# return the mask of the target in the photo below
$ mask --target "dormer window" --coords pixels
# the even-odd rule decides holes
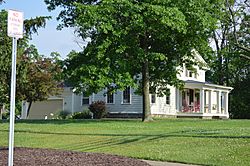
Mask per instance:
[[[185,75],[186,77],[193,78],[197,79],[198,78],[198,74],[191,71],[187,69],[186,68]]]

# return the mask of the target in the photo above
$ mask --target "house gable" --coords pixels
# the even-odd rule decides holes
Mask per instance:
[[[177,77],[178,77],[178,79],[185,81],[190,80],[202,82],[205,82],[205,72],[209,69],[207,64],[200,54],[195,49],[191,50],[191,54],[193,57],[193,59],[192,60],[198,64],[192,67],[196,70],[195,72],[187,69],[187,68],[184,63],[182,67],[180,67],[180,71],[181,71]]]

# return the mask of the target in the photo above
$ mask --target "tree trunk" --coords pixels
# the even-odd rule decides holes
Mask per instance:
[[[27,118],[29,116],[30,110],[32,104],[32,100],[31,102],[30,100],[27,112]]]
[[[143,111],[142,120],[143,122],[152,121],[151,113],[150,108],[149,90],[149,73],[148,60],[146,60],[143,65],[142,74],[142,81],[143,97]]]
[[[3,113],[2,109],[3,111],[3,106],[0,106],[0,120],[2,120],[2,111]]]
[[[223,74],[225,74],[223,68],[223,61],[222,63],[223,59],[222,54],[220,51],[222,50],[219,50],[217,56],[218,56],[217,67],[217,82],[219,85],[223,85],[224,83],[224,79],[225,75]]]

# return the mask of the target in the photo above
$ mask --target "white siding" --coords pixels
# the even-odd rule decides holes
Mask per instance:
[[[186,70],[187,70],[185,66],[183,64],[183,67],[181,69],[182,70],[178,76],[177,78],[184,81],[188,80],[192,80],[200,82],[205,82],[205,70],[200,69],[198,66],[194,66],[194,67],[196,70],[197,74],[197,78],[193,77],[195,76],[192,77],[186,76]],[[178,68],[179,69],[180,71],[180,68]]]
[[[166,104],[166,96],[160,97],[157,96],[156,99],[156,103],[152,104],[151,105],[151,114],[155,114],[159,115],[164,114],[171,114],[169,115],[176,113],[176,96],[175,98],[176,92],[176,88],[172,87],[169,87],[170,91],[170,104]]]

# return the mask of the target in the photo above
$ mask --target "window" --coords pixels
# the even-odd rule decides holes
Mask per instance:
[[[168,104],[169,106],[170,102],[170,95],[166,95],[166,104]]]
[[[127,87],[123,92],[123,98],[122,103],[127,104],[131,103],[131,96],[130,91],[130,87]]]
[[[107,96],[107,103],[109,104],[113,104],[114,102],[114,93],[108,93]]]
[[[82,96],[82,105],[88,105],[89,103],[89,97],[87,96],[83,93]]]
[[[151,94],[151,102],[152,104],[156,103],[156,95],[155,94]]]
[[[185,69],[185,76],[188,77],[198,79],[198,73],[190,71],[191,70]]]
[[[193,75],[193,74],[190,70],[189,72],[189,77],[192,77]]]

